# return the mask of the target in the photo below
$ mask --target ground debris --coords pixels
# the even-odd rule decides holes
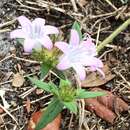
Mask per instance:
[[[111,73],[110,69],[107,64],[105,66],[104,64],[103,71],[105,75],[105,79],[101,78],[101,77],[99,74],[98,76],[96,72],[91,72],[93,73],[88,74],[86,80],[82,81],[81,85],[83,86],[81,87],[95,87],[103,85],[114,78],[115,76],[115,75]]]
[[[40,111],[36,111],[38,112],[33,113],[30,120],[28,125],[28,129],[26,130],[35,130],[35,128],[38,123],[38,120],[39,122],[41,115],[42,117],[42,112]],[[44,128],[41,130],[60,130],[61,120],[61,114],[59,114],[55,119]]]
[[[15,87],[21,87],[23,85],[24,81],[25,81],[23,76],[19,73],[15,73],[17,74],[14,74],[13,81],[12,80],[12,85]]]
[[[93,99],[94,98],[89,99],[85,99],[86,107],[89,110],[95,112],[98,116],[112,124],[113,124],[115,119],[117,116],[118,115],[122,112],[124,111],[128,111],[129,108],[127,103],[125,103],[122,99],[117,96],[112,94],[111,92],[104,90],[100,88],[92,88],[91,91],[101,91],[106,93],[106,95],[105,96],[101,96]]]

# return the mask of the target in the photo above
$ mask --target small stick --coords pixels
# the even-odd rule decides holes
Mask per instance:
[[[71,2],[73,6],[74,12],[77,12],[78,11],[75,0],[71,0]]]
[[[18,57],[17,56],[13,56],[13,58],[18,60],[27,62],[31,63],[35,63],[34,64],[36,63],[40,63],[38,61],[32,60],[27,59]]]
[[[100,22],[99,26],[96,39],[96,48],[99,42],[97,41],[99,41],[99,37],[101,28],[101,24]]]
[[[73,113],[72,112],[69,123],[68,130],[71,130],[71,126],[74,115],[73,117]]]
[[[80,108],[81,113],[79,115],[79,130],[81,130],[85,116],[85,103],[84,99],[80,99],[81,105],[81,110]]]
[[[0,63],[3,62],[8,59],[13,57],[15,55],[13,54],[10,55],[6,57],[1,60],[0,59]]]
[[[12,20],[2,24],[0,24],[0,28],[5,27],[3,26],[7,26],[12,24],[17,20],[15,19]]]
[[[3,106],[0,104],[0,107],[12,118],[16,123],[18,127],[19,125],[17,121],[13,115]]]
[[[120,11],[116,17],[117,20],[120,16],[123,20],[124,18],[124,14],[123,14],[127,8],[127,6],[124,6],[121,11]]]
[[[46,95],[42,97],[35,100],[31,101],[31,104],[33,104],[42,100],[46,99],[47,97],[47,99],[53,95],[51,94],[47,95]],[[10,111],[11,113],[16,111],[26,106],[26,104],[25,104],[21,106],[19,106],[16,108]],[[7,115],[7,113],[3,113],[1,116],[3,117]],[[44,104],[44,107],[46,104],[48,103]]]
[[[12,30],[10,29],[2,29],[1,31],[0,29],[0,33],[8,32]]]
[[[117,35],[128,27],[129,24],[130,26],[130,18],[127,20],[121,25],[111,34],[101,43],[97,46],[97,52],[100,52],[105,46],[111,42],[112,42],[112,41]]]
[[[110,0],[105,0],[114,10],[118,10],[117,9],[115,6],[115,5],[112,4]]]
[[[122,78],[126,84],[130,87],[130,82],[125,79],[125,78],[120,72],[114,71],[114,72]]]

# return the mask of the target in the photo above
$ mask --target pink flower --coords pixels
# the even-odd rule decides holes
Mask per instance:
[[[49,34],[58,34],[59,32],[57,28],[53,26],[47,25],[45,25],[45,19],[40,18],[36,18],[35,20],[31,22],[29,19],[24,16],[20,16],[19,18],[18,16],[18,20],[21,25],[22,28],[21,29],[17,29],[11,32],[10,36],[12,37],[10,38],[24,38],[24,42],[23,44],[25,52],[31,52],[33,48],[38,49],[42,48],[42,44],[45,48],[50,49],[53,47],[53,44],[51,40],[48,35]]]
[[[103,76],[104,78],[104,74],[101,69],[103,66],[103,64],[101,60],[95,57],[97,55],[96,51],[96,47],[94,43],[92,41],[91,36],[90,38],[89,34],[87,40],[83,41],[80,42],[79,36],[77,31],[73,29],[71,31],[70,41],[68,42],[71,44],[68,44],[64,42],[56,42],[55,45],[58,48],[64,53],[59,59],[60,62],[59,63],[57,66],[58,69],[61,70],[65,70],[71,67],[73,67],[73,68],[79,76],[81,80],[84,80],[86,76],[85,66],[91,69],[91,71],[96,71],[96,70],[100,72]]]

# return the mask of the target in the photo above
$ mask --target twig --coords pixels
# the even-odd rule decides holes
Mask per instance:
[[[71,2],[73,6],[74,11],[77,12],[78,11],[75,0],[71,0]]]
[[[102,59],[102,57],[106,55],[108,53],[113,51],[113,47],[112,49],[110,49],[104,52],[99,58]]]
[[[14,54],[12,54],[6,57],[1,60],[0,59],[0,63],[14,56]]]
[[[5,106],[4,108],[0,103],[0,107],[12,118],[16,123],[18,127],[19,125],[17,121],[13,115],[6,109],[5,110]]]
[[[99,45],[97,48],[97,52],[100,52],[105,46],[111,42],[112,42],[113,39],[121,32],[127,28],[130,23],[130,18],[126,21],[120,26],[111,34],[101,43]]]
[[[79,118],[79,130],[81,130],[84,119],[85,115],[85,103],[84,99],[82,99],[80,100],[81,104],[81,107],[79,111],[80,111]]]
[[[69,123],[68,130],[71,130],[71,126],[73,118],[73,114],[72,112]]]
[[[37,0],[37,5],[41,7],[43,7],[47,9],[49,8],[50,9],[56,10],[57,11],[68,15],[72,17],[73,16],[85,17],[83,16],[85,15],[80,14],[82,13],[68,12],[65,10],[56,6],[54,5],[56,4],[52,4],[51,2],[51,4],[45,1],[41,0]]]
[[[1,60],[0,63],[10,58],[15,58],[15,59],[27,62],[34,63],[40,63],[37,61],[31,60],[23,58],[21,58],[14,55],[16,54],[12,54],[8,56]]]
[[[21,5],[23,5],[21,2],[23,1],[19,0],[15,0]]]
[[[115,6],[115,5],[112,4],[110,0],[105,0],[114,10],[118,10],[117,9]]]
[[[119,8],[118,10],[108,13],[101,14],[97,15],[92,15],[88,16],[91,18],[89,19],[94,19],[102,17],[111,16],[113,16],[117,14],[122,8]]]
[[[51,94],[47,94],[49,95],[46,95],[42,97],[30,102],[32,104],[33,104],[47,98],[47,99],[53,95]],[[25,104],[21,106],[19,106],[16,108],[10,111],[11,113],[16,111],[21,108],[26,106],[26,104]],[[1,116],[3,117],[7,115],[7,113],[3,113]],[[44,106],[46,105],[45,103]]]
[[[116,17],[117,20],[120,16],[122,19],[124,19],[124,15],[125,17],[124,13],[127,8],[127,6],[124,6],[121,11],[120,11]]]
[[[13,24],[16,20],[17,19],[13,19],[13,20],[0,24],[0,28],[1,28],[5,26],[7,26]]]
[[[126,84],[130,87],[130,82],[125,79],[125,78],[120,72],[114,71],[115,73],[121,77]]]
[[[99,39],[100,31],[101,27],[101,23],[100,22],[99,26],[96,39],[96,47],[97,47]]]
[[[84,117],[85,109],[85,103],[84,99],[80,99],[79,102],[79,130],[81,130],[81,129],[83,122],[85,115]],[[81,82],[78,76],[76,74],[75,76],[77,84],[78,87],[81,88]]]
[[[18,57],[14,55],[13,54],[13,58],[14,58],[18,60],[27,62],[32,63],[40,63],[37,61],[31,60],[23,58]]]
[[[8,32],[12,30],[10,29],[2,29],[1,31],[0,29],[0,33]]]

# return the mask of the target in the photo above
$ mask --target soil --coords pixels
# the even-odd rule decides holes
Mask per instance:
[[[18,27],[18,23],[15,19],[19,16],[24,15],[33,20],[34,18],[39,17],[46,19],[46,23],[59,27],[65,35],[63,36],[66,38],[69,32],[74,21],[76,20],[81,23],[82,30],[84,33],[88,32],[92,37],[92,38],[96,39],[99,28],[100,27],[99,41],[102,41],[113,32],[116,28],[127,20],[130,16],[130,1],[123,4],[120,0],[116,0],[112,1],[112,5],[108,5],[107,0],[81,0],[77,1],[76,6],[76,10],[70,0],[8,0],[1,0],[0,3],[0,89],[6,90],[5,97],[7,101],[11,106],[8,110],[15,119],[11,118],[6,112],[0,114],[0,130],[27,130],[27,125],[30,117],[32,113],[46,106],[49,101],[51,97],[49,96],[45,98],[48,94],[44,92],[39,94],[37,94],[31,83],[27,79],[21,87],[16,87],[12,86],[13,73],[14,74],[21,71],[24,76],[30,75],[39,76],[39,64],[26,61],[25,59],[31,59],[31,56],[25,53],[24,53],[22,45],[17,44],[15,40],[10,39],[10,31],[11,31]],[[112,92],[120,97],[130,105],[130,52],[130,26],[122,32],[115,38],[110,46],[105,48],[100,52],[99,56],[102,56],[102,61],[108,64],[111,69],[111,72],[115,74],[115,78],[107,83],[101,87]],[[130,115],[129,111],[124,113],[119,114],[114,124],[112,125],[108,123],[89,111],[85,111],[85,116],[83,124],[82,130],[130,130]],[[65,110],[62,114],[63,115],[61,127],[62,130],[78,130],[79,128],[78,116],[73,116],[69,111]],[[30,112],[27,112],[25,105],[28,98],[31,102]],[[49,78],[57,83],[57,79],[50,73]],[[70,119],[72,116],[72,121],[70,126]],[[1,98],[0,103],[2,103]]]

